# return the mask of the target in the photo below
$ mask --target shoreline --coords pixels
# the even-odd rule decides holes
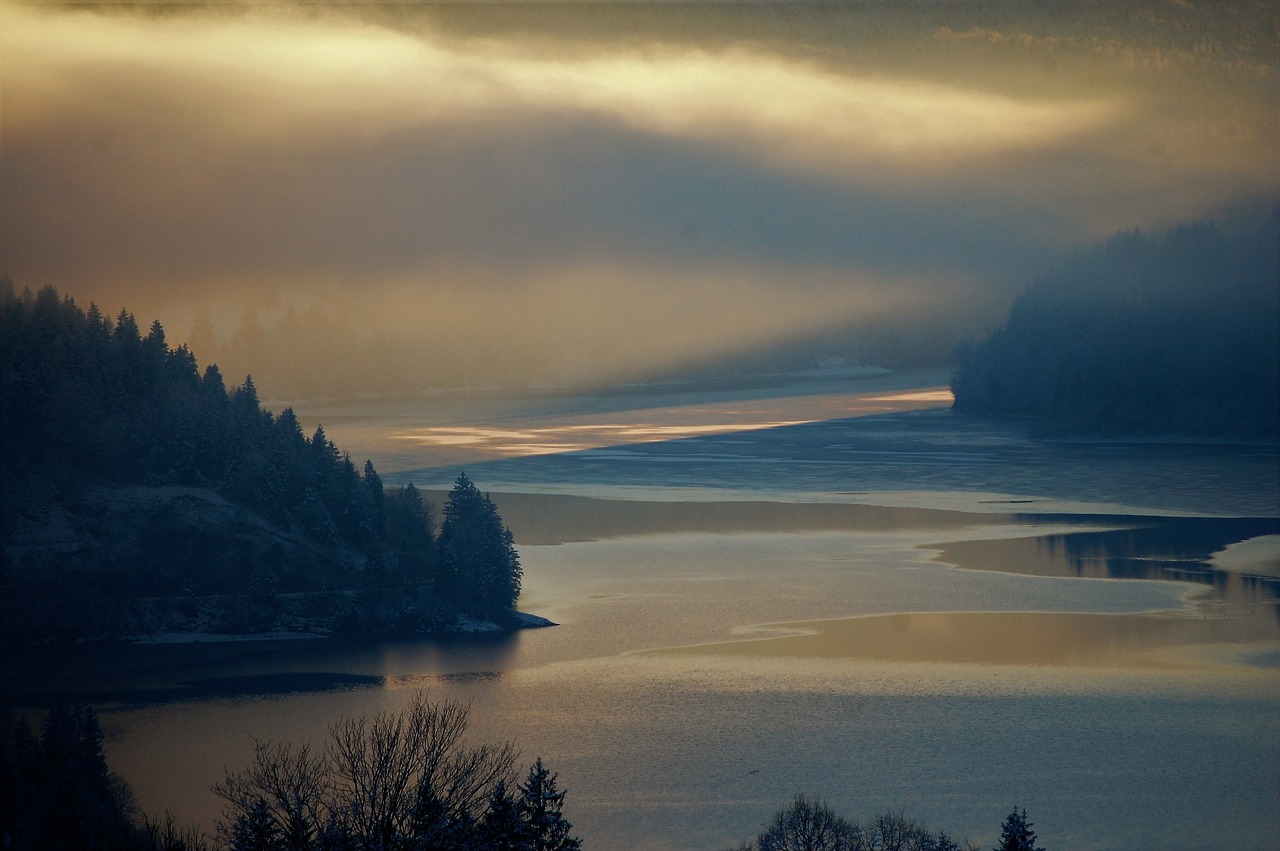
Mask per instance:
[[[513,611],[510,625],[504,625],[492,620],[475,619],[465,615],[458,615],[452,629],[420,633],[412,636],[373,633],[352,635],[296,630],[281,630],[247,633],[202,632],[198,631],[183,632],[165,631],[130,635],[117,639],[88,639],[65,644],[51,643],[33,644],[4,648],[7,653],[46,649],[105,647],[131,647],[201,645],[229,645],[255,643],[267,643],[280,644],[303,641],[353,641],[357,642],[404,639],[453,639],[471,636],[488,636],[509,634],[528,629],[539,629],[560,625],[545,617],[527,612]]]

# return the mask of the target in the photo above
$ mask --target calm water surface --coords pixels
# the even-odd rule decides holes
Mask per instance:
[[[1101,447],[1034,444],[999,426],[968,423],[951,430],[945,411],[879,399],[905,390],[881,378],[864,392],[745,393],[700,406],[564,400],[512,414],[497,406],[470,423],[455,407],[446,422],[408,406],[346,420],[382,469],[383,446],[394,478],[447,487],[460,462],[495,498],[516,535],[527,577],[521,605],[562,625],[500,638],[351,645],[317,641],[119,648],[26,654],[6,660],[5,688],[19,704],[37,709],[58,698],[91,699],[104,711],[110,762],[132,785],[145,809],[212,826],[219,807],[208,786],[250,758],[253,737],[319,741],[335,717],[403,705],[417,689],[471,701],[476,738],[512,741],[559,772],[576,830],[592,849],[726,848],[747,837],[798,792],[822,797],[856,819],[890,808],[990,845],[1011,806],[1025,806],[1047,848],[1100,848],[1273,848],[1280,827],[1280,622],[1277,618],[1276,453],[1254,447]],[[510,450],[567,435],[576,413],[591,428],[626,421],[683,429],[678,440],[540,454]],[[490,435],[473,456],[460,455],[459,434],[473,424]],[[325,431],[345,447],[341,418]]]

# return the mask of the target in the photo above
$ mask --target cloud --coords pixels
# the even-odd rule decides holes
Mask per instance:
[[[83,299],[188,317],[194,303],[262,298],[362,301],[386,333],[412,334],[405,316],[430,314],[430,332],[453,341],[452,327],[495,339],[494,350],[519,359],[503,340],[526,339],[552,363],[594,363],[614,375],[628,362],[703,358],[828,332],[841,324],[939,315],[963,305],[997,314],[1010,295],[1065,248],[1135,224],[1156,227],[1274,185],[1274,80],[1255,50],[1217,49],[1212,65],[1119,30],[1041,32],[1000,18],[1018,12],[918,7],[898,18],[882,10],[597,10],[568,27],[564,10],[246,7],[135,12],[4,5],[0,10],[3,44],[4,192],[0,202],[0,266],[21,285],[55,284]]]

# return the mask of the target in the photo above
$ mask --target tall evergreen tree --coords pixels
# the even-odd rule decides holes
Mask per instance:
[[[1015,806],[1003,823],[1000,843],[997,847],[997,851],[1044,851],[1044,849],[1036,845],[1037,837],[1035,832],[1031,829],[1033,825],[1028,822],[1025,809],[1020,810]]]
[[[540,756],[519,788],[521,793],[518,805],[521,816],[526,826],[530,851],[578,851],[581,847],[581,840],[570,835],[572,824],[564,818],[562,811],[566,792],[558,790],[556,776],[545,767]]]
[[[446,592],[476,614],[506,613],[513,609],[519,594],[522,571],[511,533],[503,524],[495,506],[463,472],[455,482],[444,510],[444,518],[438,543],[442,563],[441,570]]]
[[[419,490],[411,482],[402,488],[394,488],[384,492],[385,537],[384,542],[388,563],[398,583],[405,587],[435,582],[438,578],[438,565],[434,529],[433,507],[424,501]]]
[[[532,843],[528,828],[523,818],[520,804],[508,788],[505,780],[499,780],[490,795],[486,810],[476,828],[478,847],[490,851],[531,851]]]

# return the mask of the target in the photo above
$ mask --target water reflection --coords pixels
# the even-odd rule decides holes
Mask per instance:
[[[6,653],[3,682],[4,700],[19,707],[47,707],[59,702],[137,705],[215,700],[225,698],[278,696],[412,685],[407,681],[425,670],[432,674],[416,688],[438,682],[474,682],[493,677],[508,663],[520,638],[518,634],[385,642],[369,642],[317,639],[208,643],[111,645],[41,648]]]
[[[1030,575],[1193,582],[1214,588],[1218,602],[1231,606],[1262,604],[1271,608],[1280,619],[1280,577],[1274,575],[1276,563],[1280,563],[1280,552],[1273,553],[1270,566],[1258,563],[1254,573],[1223,569],[1214,562],[1213,556],[1238,543],[1275,535],[1280,529],[1280,519],[1270,518],[1142,517],[1120,518],[1040,515],[1022,520],[1124,523],[1124,527],[1017,538],[960,541],[940,545],[937,559],[967,569],[992,570]]]

